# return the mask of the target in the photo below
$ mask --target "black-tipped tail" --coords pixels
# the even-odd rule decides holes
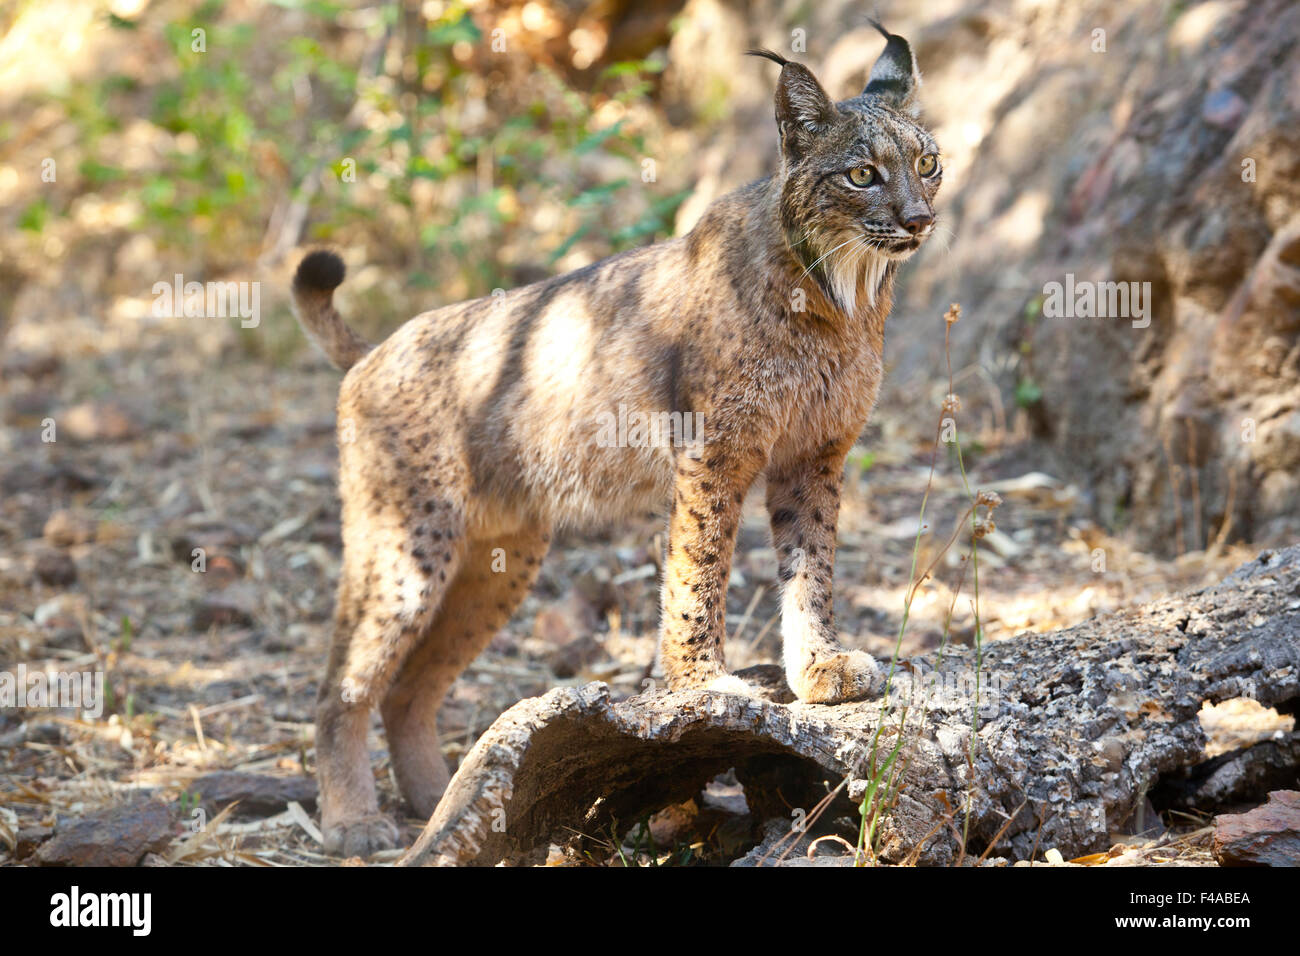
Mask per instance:
[[[332,292],[342,283],[346,272],[344,262],[336,253],[326,250],[316,250],[309,253],[298,266],[293,282],[293,299],[300,324],[336,367],[345,371],[354,365],[369,352],[371,346],[358,336],[343,320],[333,305]]]
[[[343,260],[336,253],[326,250],[316,250],[309,253],[299,264],[294,280],[294,287],[306,290],[322,292],[331,292],[341,284],[345,278],[346,270]]]

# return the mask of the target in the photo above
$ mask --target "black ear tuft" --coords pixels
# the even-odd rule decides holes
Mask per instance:
[[[782,66],[775,97],[775,112],[783,151],[789,159],[797,159],[814,137],[829,127],[836,114],[836,107],[810,70],[801,64],[787,59],[782,55],[766,49],[750,49],[747,54],[772,60]]]
[[[294,287],[304,290],[331,292],[342,283],[345,275],[345,266],[343,260],[336,253],[326,250],[316,250],[311,252],[301,261],[295,274]]]
[[[907,40],[900,36],[889,33],[882,24],[872,19],[871,23],[887,40],[885,49],[872,67],[868,82],[862,95],[875,97],[888,106],[913,116],[920,112],[915,97],[922,82],[914,54]]]
[[[783,67],[791,62],[781,55],[771,50],[755,48],[746,51],[746,55],[765,58],[777,63]]]

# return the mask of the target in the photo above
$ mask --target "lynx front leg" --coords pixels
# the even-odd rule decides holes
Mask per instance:
[[[744,496],[762,464],[753,452],[707,447],[696,459],[687,454],[679,454],[662,597],[661,664],[671,689],[704,688],[743,695],[750,691],[743,681],[727,674],[724,655],[726,596],[733,550]]]
[[[833,622],[832,589],[837,523],[844,463],[851,441],[829,443],[812,456],[778,472],[770,472],[767,479],[767,500],[782,586],[781,612],[784,665],[789,686],[801,700],[817,703],[832,703],[876,695],[883,686],[883,673],[872,657],[862,651],[846,651],[838,642]]]

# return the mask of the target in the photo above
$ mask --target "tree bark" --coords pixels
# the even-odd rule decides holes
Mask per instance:
[[[1047,634],[1027,634],[985,645],[975,694],[975,649],[950,647],[939,664],[919,659],[901,661],[888,700],[828,706],[699,692],[652,692],[615,702],[602,682],[558,690],[521,702],[502,714],[471,750],[403,865],[485,865],[527,862],[550,844],[627,822],[695,795],[713,777],[734,767],[757,819],[790,818],[791,805],[809,812],[818,799],[847,778],[841,794],[860,805],[873,772],[901,738],[897,792],[880,824],[879,857],[886,862],[952,863],[964,855],[969,860],[985,852],[1021,860],[1054,846],[1068,858],[1109,848],[1110,834],[1136,813],[1160,779],[1202,762],[1205,739],[1197,715],[1202,704],[1245,696],[1291,711],[1300,695],[1300,546],[1262,554],[1217,585]]]

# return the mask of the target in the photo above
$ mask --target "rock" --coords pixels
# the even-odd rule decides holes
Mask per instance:
[[[14,859],[21,861],[28,857],[34,852],[53,835],[53,830],[47,827],[37,826],[21,827],[16,834],[13,852]]]
[[[38,388],[11,392],[5,405],[3,419],[5,423],[15,428],[32,430],[43,427],[45,418],[49,415],[49,411],[56,399],[56,395],[50,389]]]
[[[113,442],[126,440],[139,434],[140,428],[130,413],[121,405],[111,402],[85,402],[57,412],[53,416],[59,437],[67,436],[77,442]]]
[[[534,618],[533,631],[533,638],[558,649],[568,644],[574,639],[576,632],[572,618],[561,609],[552,605],[541,609]]]
[[[684,802],[666,807],[651,816],[648,821],[650,833],[656,846],[667,847],[683,841],[691,835],[699,817],[699,807],[692,798]]]
[[[235,626],[252,626],[255,622],[257,599],[256,591],[246,582],[239,581],[231,584],[201,598],[191,617],[191,624],[197,630],[206,630],[212,627]]]
[[[95,488],[103,483],[103,478],[66,463],[56,463],[51,465],[35,464],[21,464],[0,473],[0,491],[7,495],[16,495],[22,493],[37,493],[46,498],[55,495],[66,495]]]
[[[603,566],[598,566],[590,570],[575,575],[573,583],[576,592],[586,603],[597,620],[603,619],[608,610],[618,607],[619,599],[617,589],[612,582],[612,577],[608,569]]]
[[[96,522],[87,516],[65,509],[60,509],[51,513],[43,528],[43,536],[48,543],[56,547],[67,547],[87,543],[94,540],[97,526]]]
[[[604,643],[592,634],[584,634],[559,647],[548,657],[547,662],[557,678],[572,678],[605,655]]]
[[[55,353],[38,353],[18,351],[8,354],[0,365],[0,371],[7,380],[18,376],[34,379],[39,379],[54,375],[59,372],[62,366],[62,360]]]
[[[230,586],[244,575],[244,563],[240,554],[240,547],[253,539],[244,530],[227,526],[206,526],[201,528],[189,529],[172,538],[171,545],[173,555],[196,573],[204,575],[204,583],[210,590],[217,591]]]
[[[135,866],[147,853],[163,851],[173,840],[173,822],[169,808],[161,802],[151,799],[114,807],[56,825],[55,835],[41,845],[34,855],[33,862],[45,866],[112,867]]]
[[[189,785],[187,791],[196,795],[205,809],[212,813],[218,812],[230,803],[240,802],[232,814],[236,816],[266,816],[284,811],[290,802],[297,802],[306,809],[314,809],[318,792],[317,780],[307,776],[284,777],[229,771],[223,771],[203,776]]]
[[[705,808],[718,810],[731,815],[741,816],[749,814],[749,808],[744,795],[743,787],[729,775],[721,775],[708,783],[702,793],[702,801]]]
[[[1215,818],[1213,849],[1215,858],[1222,866],[1270,866],[1293,867],[1300,866],[1300,791],[1289,790],[1270,793],[1266,804],[1242,814],[1220,815]]]
[[[42,549],[37,555],[34,567],[35,578],[42,583],[54,587],[69,587],[77,581],[77,568],[75,562],[66,552],[52,549]]]
[[[1206,123],[1225,129],[1231,129],[1237,126],[1246,110],[1247,104],[1243,98],[1230,89],[1223,88],[1209,92],[1202,101],[1201,116]]]
[[[535,617],[532,638],[545,646],[539,650],[542,654],[551,653],[577,639],[579,635],[590,634],[602,624],[602,617],[579,589],[574,588],[561,601],[547,604]]]

